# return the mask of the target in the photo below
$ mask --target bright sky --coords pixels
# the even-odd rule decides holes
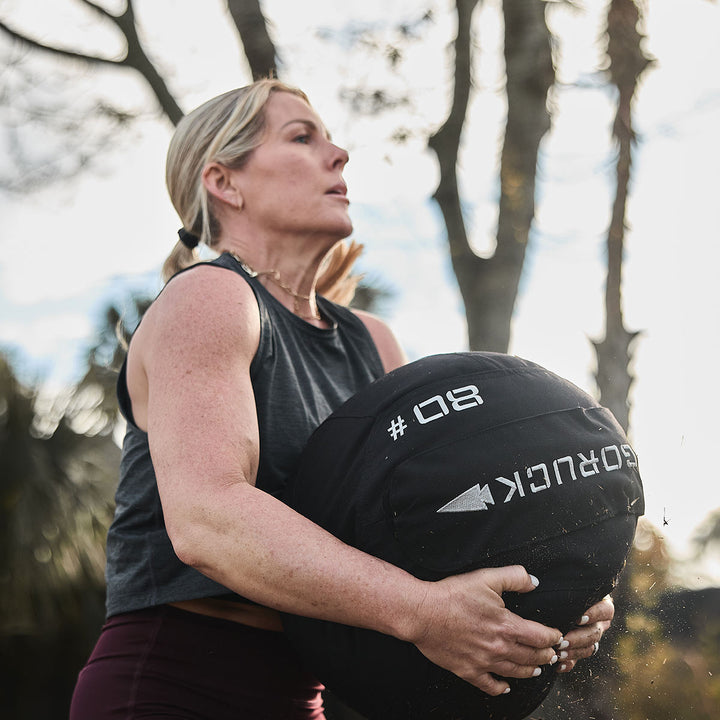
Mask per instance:
[[[627,328],[643,331],[636,350],[631,439],[641,459],[649,520],[664,531],[677,557],[687,559],[689,538],[709,512],[720,506],[720,477],[706,453],[717,446],[719,391],[715,367],[720,348],[720,289],[715,277],[719,259],[720,123],[720,6],[706,0],[652,0],[646,17],[647,51],[659,62],[647,73],[636,100],[634,123],[639,136],[629,207],[623,301]],[[265,0],[264,6],[288,69],[284,78],[305,88],[336,140],[352,151],[347,174],[357,239],[367,244],[362,268],[370,277],[396,289],[386,317],[412,357],[465,349],[465,327],[458,294],[449,268],[441,220],[429,198],[438,179],[433,157],[425,151],[423,130],[442,120],[449,91],[447,45],[454,33],[449,1],[428,0],[436,15],[433,25],[420,28],[426,40],[409,49],[400,75],[389,75],[382,61],[346,50],[347,43],[317,37],[317,29],[339,29],[419,16],[418,3],[410,0],[305,0]],[[159,289],[159,266],[175,240],[178,222],[165,195],[163,163],[170,132],[168,123],[147,120],[118,142],[93,172],[28,197],[0,197],[0,346],[11,349],[29,378],[42,376],[55,387],[74,378],[107,301],[124,297],[128,288],[149,292]],[[589,341],[603,331],[604,245],[612,198],[613,152],[609,137],[613,114],[612,95],[588,82],[601,61],[604,2],[585,0],[580,11],[555,6],[550,20],[563,48],[558,72],[563,85],[554,98],[554,128],[542,146],[536,222],[515,320],[512,352],[538,362],[593,392],[593,354]],[[186,109],[247,79],[236,38],[225,20],[222,1],[154,0],[137,3],[147,37]],[[480,253],[491,249],[496,220],[498,139],[503,123],[501,29],[498,0],[488,0],[476,15],[476,90],[461,174],[473,242]],[[114,39],[71,11],[71,0],[6,0],[2,15],[25,28],[42,28],[46,38],[112,54]],[[379,77],[391,87],[416,87],[416,104],[391,120],[356,118],[338,98],[339,88],[375,83]],[[686,563],[688,582],[720,582],[720,557],[700,570]],[[143,101],[144,95],[136,81],[102,76],[104,87]],[[402,149],[385,143],[391,129],[401,123],[417,133]]]

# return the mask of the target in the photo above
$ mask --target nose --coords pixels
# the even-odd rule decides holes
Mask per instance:
[[[349,153],[344,149],[331,143],[332,153],[332,164],[333,168],[338,168],[342,169],[348,163],[349,159]]]

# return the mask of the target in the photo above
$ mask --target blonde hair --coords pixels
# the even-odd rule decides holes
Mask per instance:
[[[227,92],[206,102],[184,117],[178,125],[169,145],[166,163],[166,185],[172,202],[185,230],[197,236],[200,242],[211,248],[216,244],[219,231],[218,223],[212,213],[208,191],[202,181],[202,171],[208,163],[217,162],[233,169],[241,168],[251,153],[261,142],[265,124],[264,108],[273,92],[288,92],[310,103],[304,92],[275,79],[262,79],[244,87]],[[326,259],[317,284],[318,292],[337,302],[347,303],[351,300],[359,278],[349,275],[353,265],[363,248],[353,241],[349,246],[342,242],[335,245]],[[198,252],[178,241],[163,265],[162,275],[165,282],[177,272],[199,261]]]

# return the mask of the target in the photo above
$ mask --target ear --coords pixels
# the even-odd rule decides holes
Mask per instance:
[[[234,172],[227,167],[217,162],[213,162],[205,166],[202,173],[202,180],[206,189],[211,196],[235,209],[242,209],[243,202],[243,198],[237,183]]]

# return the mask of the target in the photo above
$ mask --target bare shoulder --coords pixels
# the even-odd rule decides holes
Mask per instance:
[[[374,341],[386,372],[388,372],[407,363],[407,357],[394,334],[385,322],[375,315],[365,311],[353,309],[354,314],[364,323]]]
[[[185,344],[185,353],[197,345],[206,347],[210,344],[216,347],[227,343],[234,344],[239,340],[243,346],[254,354],[259,336],[259,313],[254,294],[248,283],[235,273],[224,268],[210,265],[201,265],[172,278],[151,307],[141,325],[151,344],[166,347],[168,343],[175,345],[179,341]]]
[[[238,377],[247,373],[258,346],[260,334],[260,323],[257,303],[251,287],[233,271],[204,264],[185,272],[171,280],[148,310],[130,344],[127,361],[127,385],[136,422],[143,429],[147,429],[147,412],[151,386],[157,390],[182,383],[183,378],[192,374],[203,379],[202,384],[208,387],[215,382],[222,382],[221,374]]]

